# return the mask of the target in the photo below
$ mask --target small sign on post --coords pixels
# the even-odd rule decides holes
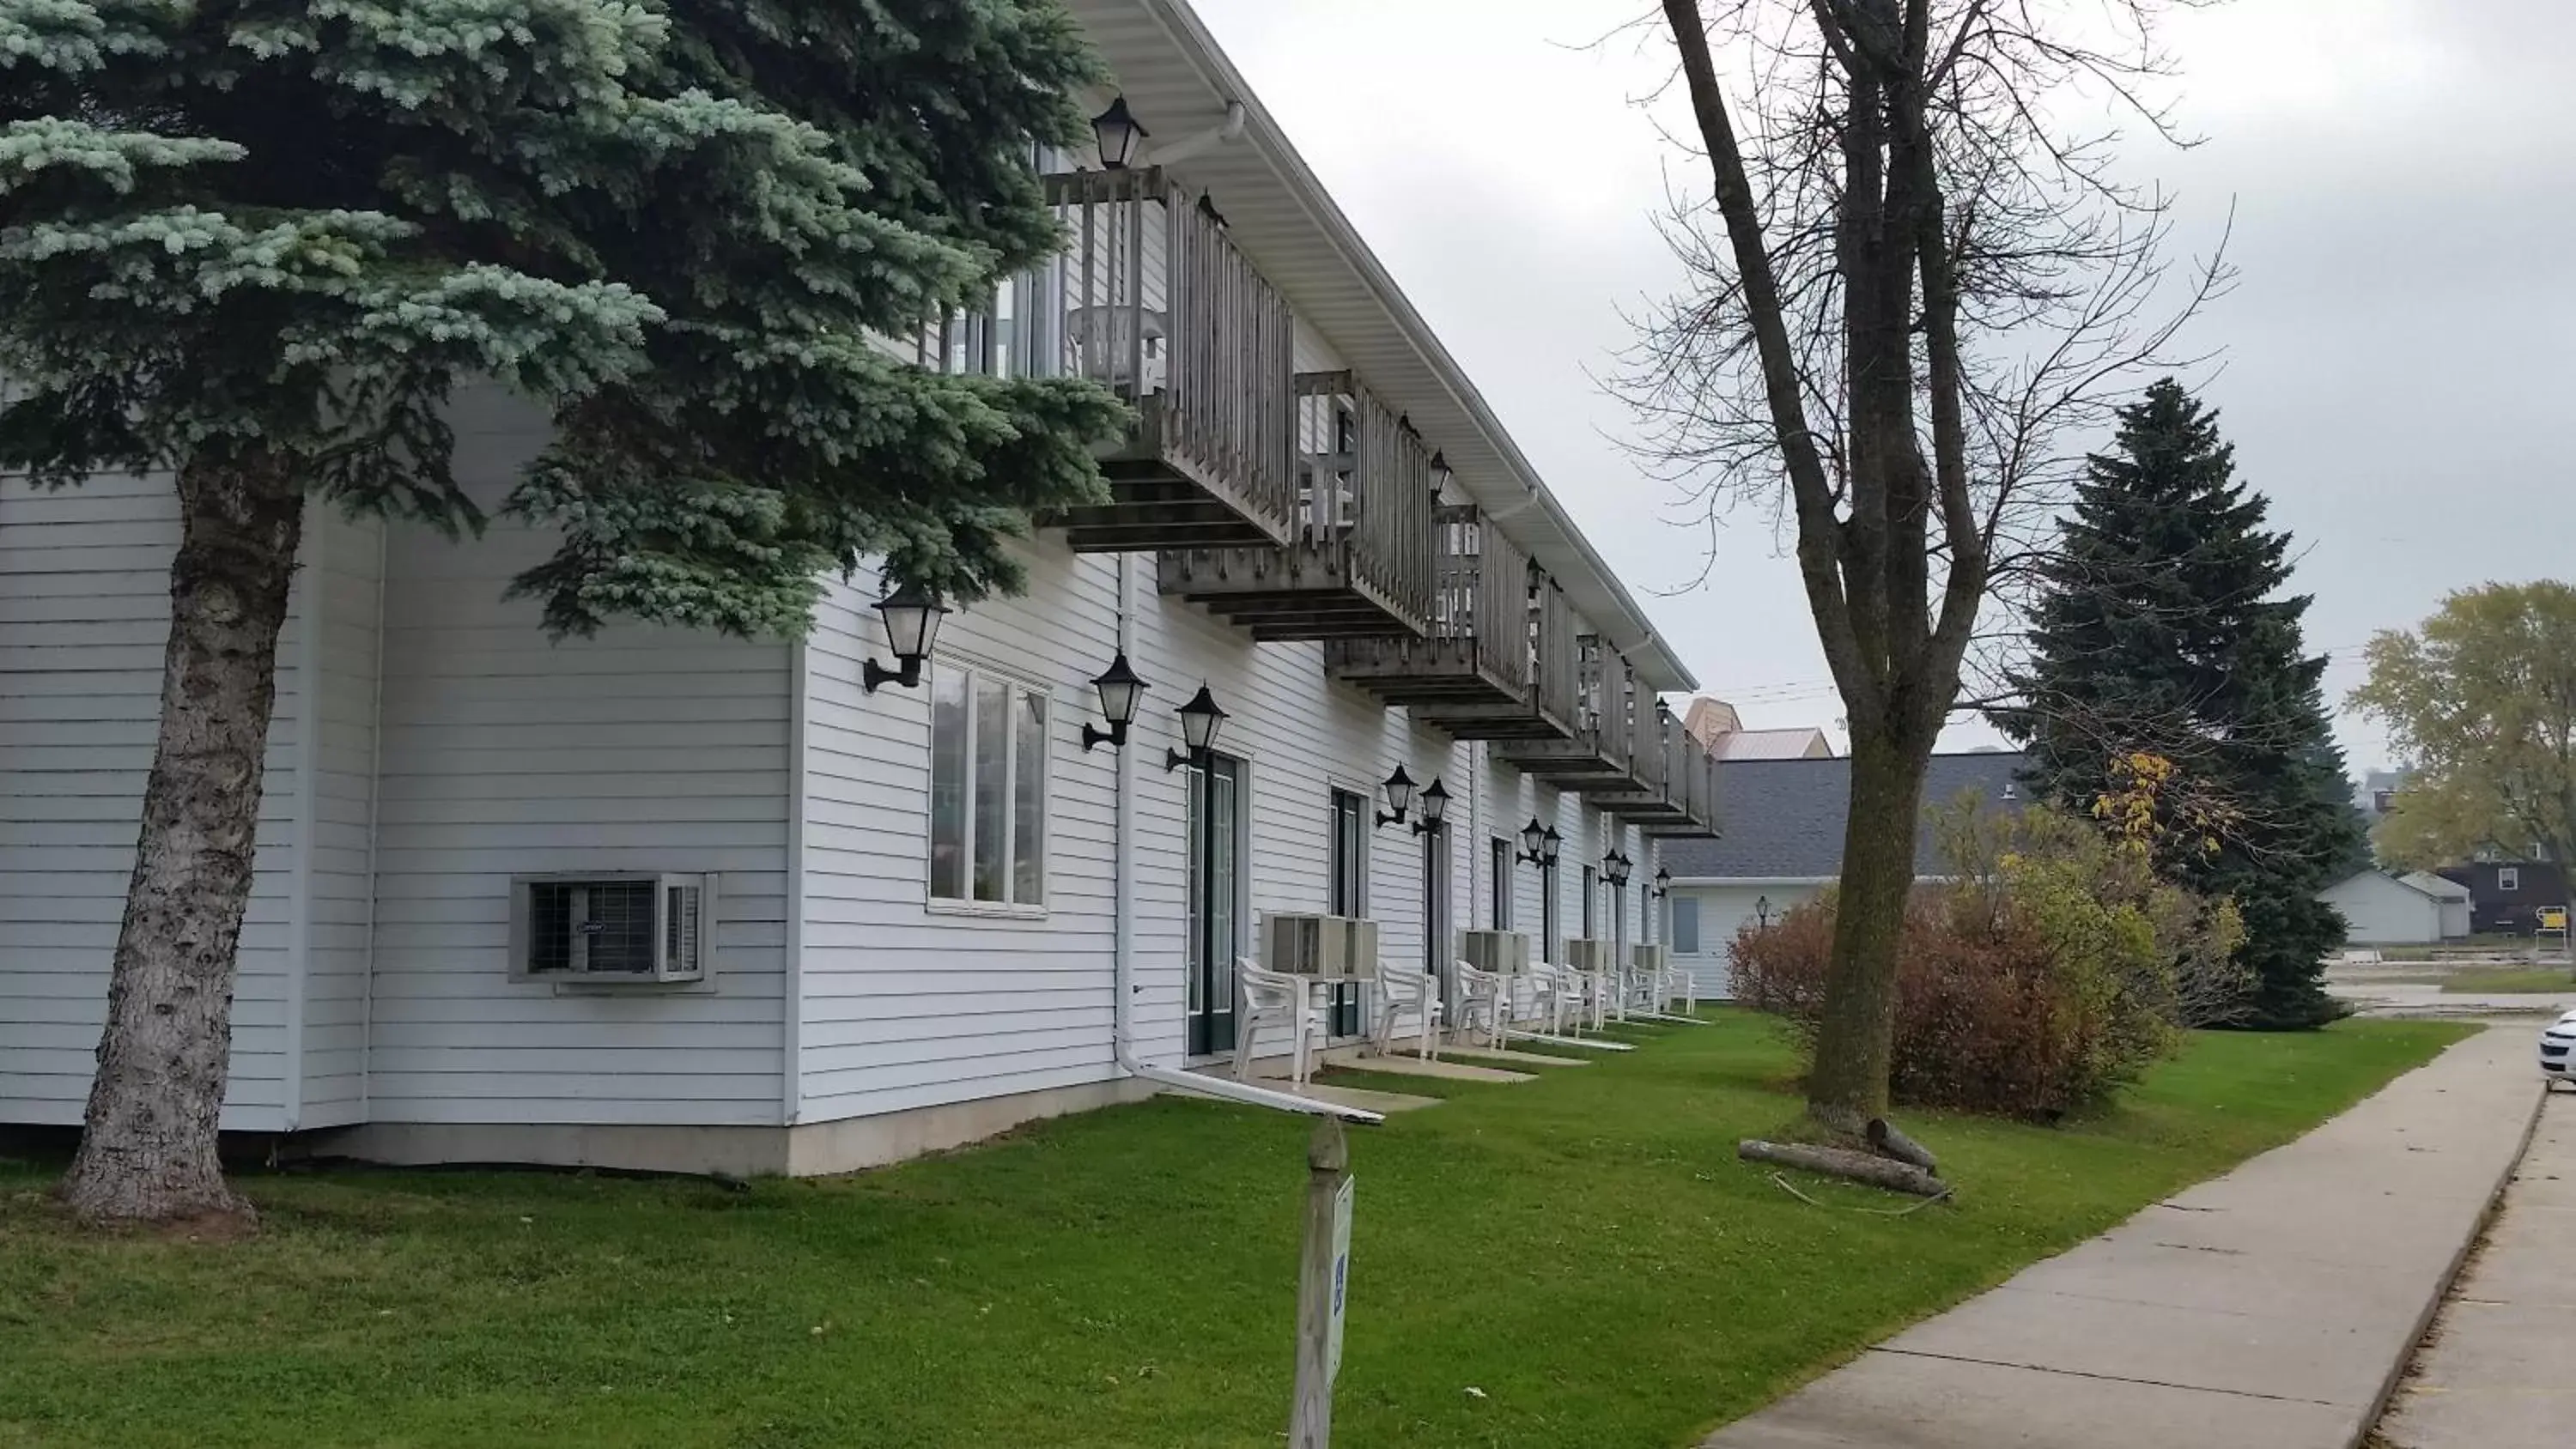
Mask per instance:
[[[1327,1117],[1319,1123],[1309,1144],[1309,1178],[1299,1281],[1295,1392],[1290,1430],[1290,1449],[1329,1449],[1333,1383],[1339,1370],[1347,1299],[1353,1180],[1347,1169],[1347,1144],[1340,1120]]]

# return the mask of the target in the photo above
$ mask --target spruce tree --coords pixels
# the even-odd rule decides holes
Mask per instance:
[[[2343,942],[2343,922],[2316,894],[2367,860],[2320,687],[2326,659],[2305,654],[2301,628],[2309,598],[2281,593],[2291,576],[2290,535],[2266,528],[2267,500],[2235,479],[2233,456],[2213,413],[2169,378],[2120,411],[2115,451],[2091,457],[2057,551],[2044,565],[2028,664],[2015,680],[2019,704],[1996,721],[2030,752],[2029,777],[2044,796],[2085,812],[2115,786],[2115,761],[2141,751],[2174,763],[2196,818],[2171,835],[2161,863],[2186,886],[2237,899],[2248,927],[2242,955],[2257,984],[2245,1024],[2278,1029],[2321,1025],[2340,1013],[2322,989],[2323,958]]]
[[[559,531],[561,549],[518,583],[558,634],[623,616],[758,636],[800,632],[828,574],[880,557],[891,575],[967,600],[1020,581],[1003,543],[1038,510],[1100,497],[1089,449],[1121,416],[1107,393],[1080,382],[930,375],[886,347],[949,309],[972,310],[1058,240],[1028,158],[1084,134],[1072,93],[1095,68],[1056,0],[766,0],[740,5],[584,0],[0,0],[0,469],[58,488],[110,470],[170,476],[182,518],[160,728],[82,1146],[64,1196],[91,1219],[156,1219],[242,1211],[215,1162],[236,945],[247,895],[278,635],[308,500],[469,532],[484,520],[452,478],[446,403],[459,384],[493,380],[551,411],[556,437],[520,478],[506,511]]]

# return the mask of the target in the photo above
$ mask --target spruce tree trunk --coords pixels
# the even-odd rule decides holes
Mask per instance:
[[[1809,1118],[1842,1139],[1861,1141],[1871,1120],[1886,1116],[1896,1000],[1895,980],[1903,917],[1914,879],[1917,827],[1927,764],[1924,752],[1878,732],[1865,732],[1856,719],[1851,760],[1851,798],[1823,1010],[1808,1087]]]
[[[303,498],[283,459],[256,451],[184,469],[178,483],[184,532],[172,566],[172,606],[157,744],[143,802],[137,859],[113,960],[107,1012],[79,1150],[60,1192],[66,1204],[86,1221],[136,1223],[251,1215],[222,1178],[216,1126],[226,1088],[238,939],[251,886],[265,751],[276,680],[276,648],[300,539]]]

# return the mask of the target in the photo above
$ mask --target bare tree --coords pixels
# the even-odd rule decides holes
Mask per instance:
[[[1828,996],[1808,1086],[1810,1118],[1833,1134],[1858,1141],[1886,1111],[1895,959],[1927,763],[1996,598],[2019,586],[2082,452],[2137,369],[2160,365],[2179,325],[2223,280],[2214,260],[2167,287],[2168,201],[2113,176],[2122,121],[2178,142],[2150,88],[2172,70],[2155,34],[2161,0],[1668,0],[1662,4],[1714,189],[1707,200],[1678,207],[1665,230],[1693,276],[1691,291],[1650,317],[1623,383],[1647,434],[1641,445],[1712,502],[1786,497],[1804,589],[1848,721],[1852,781]]]

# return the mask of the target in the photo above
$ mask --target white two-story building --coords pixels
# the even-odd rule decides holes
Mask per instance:
[[[1712,829],[1715,767],[1658,703],[1694,683],[1181,0],[1075,0],[1120,97],[1153,137],[1137,155],[1057,157],[1049,187],[1073,243],[1062,259],[916,348],[923,366],[1081,371],[1137,403],[1139,427],[1104,459],[1117,501],[1049,522],[1027,549],[1029,592],[946,615],[925,660],[908,672],[871,577],[835,585],[805,641],[756,643],[633,625],[557,645],[502,588],[550,542],[503,528],[476,542],[316,510],[283,644],[254,893],[243,938],[226,1129],[392,1161],[524,1161],[755,1173],[844,1171],[1132,1095],[1235,1044],[1234,972],[1270,912],[1368,917],[1388,958],[1435,966],[1470,926],[1638,943],[1660,837]],[[175,519],[169,480],[145,476],[49,495],[0,481],[0,1123],[75,1125],[87,1091],[154,733]],[[544,419],[494,393],[459,400],[459,475],[489,502],[542,443]],[[1123,743],[1103,742],[1099,678],[1121,654],[1150,689]],[[1381,820],[1397,773],[1447,797],[1444,828]],[[1201,692],[1225,713],[1210,750],[1189,757],[1178,710]],[[1553,867],[1522,861],[1518,835],[1534,818],[1559,832]],[[1605,884],[1615,854],[1636,883]]]

